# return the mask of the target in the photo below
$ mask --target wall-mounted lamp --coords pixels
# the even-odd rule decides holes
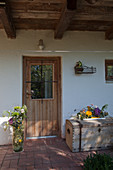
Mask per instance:
[[[39,42],[38,46],[40,50],[43,50],[44,48],[44,44],[42,39],[40,39]]]

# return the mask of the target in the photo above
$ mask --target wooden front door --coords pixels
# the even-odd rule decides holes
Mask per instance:
[[[36,137],[49,136],[58,135],[60,134],[61,116],[61,66],[61,62],[60,57],[24,57],[23,70],[24,68],[24,87],[23,100],[26,105],[27,105],[28,109],[26,125],[26,137],[30,138],[31,137]]]

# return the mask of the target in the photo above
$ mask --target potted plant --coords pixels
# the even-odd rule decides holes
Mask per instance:
[[[77,61],[79,62],[76,62],[76,64],[74,68],[75,69],[75,73],[82,72],[83,70],[83,66],[81,61]]]
[[[94,154],[92,154],[88,155],[84,161],[84,164],[83,169],[86,170],[112,170],[113,168],[113,158],[111,156],[104,153],[105,154],[100,154],[97,152]]]
[[[27,110],[27,109],[26,105],[21,106],[23,107],[18,106],[14,107],[14,110],[12,111],[5,111],[5,113],[8,113],[9,117],[9,119],[5,125],[4,130],[7,130],[8,126],[12,126],[13,128],[13,150],[16,152],[23,151],[24,137],[24,120],[26,116]]]
[[[107,115],[108,117],[108,112],[104,111],[107,109],[108,105],[108,104],[103,105],[101,109],[97,106],[94,106],[92,103],[91,105],[86,107],[86,108],[81,109],[75,116],[72,116],[72,118],[84,120],[82,119],[88,119],[89,117],[90,121],[92,119],[105,118]]]

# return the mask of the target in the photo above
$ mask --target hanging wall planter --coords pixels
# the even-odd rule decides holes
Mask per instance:
[[[76,62],[76,64],[74,68],[75,72],[75,74],[91,74],[96,73],[96,68],[92,66],[91,67],[85,66],[84,67],[81,61],[77,61],[79,62]]]
[[[75,69],[75,73],[81,72],[82,74],[83,70],[83,67],[80,68],[75,66],[74,69]]]
[[[82,73],[83,72],[83,68],[82,63],[83,62],[79,61],[77,62],[76,63],[76,64],[74,68],[75,69],[75,73]]]

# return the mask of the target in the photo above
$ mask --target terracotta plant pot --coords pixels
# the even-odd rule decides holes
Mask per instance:
[[[75,65],[74,70],[75,68],[75,73],[80,72],[84,71],[83,70],[83,67],[76,67]]]

